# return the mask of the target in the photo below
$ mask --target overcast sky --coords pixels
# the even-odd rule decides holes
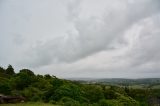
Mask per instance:
[[[51,74],[61,78],[77,78],[81,77],[104,78],[137,78],[156,77],[160,77],[160,0],[0,0],[0,66],[7,67],[10,63],[16,70],[16,72],[23,68],[28,68],[32,70],[37,74]]]

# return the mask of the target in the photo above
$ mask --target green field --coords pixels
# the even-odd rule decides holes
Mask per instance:
[[[25,103],[11,104],[0,104],[0,106],[59,106],[57,105],[50,104],[48,103],[43,103],[40,102],[36,103]]]

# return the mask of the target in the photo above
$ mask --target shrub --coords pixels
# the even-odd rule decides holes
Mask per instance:
[[[104,99],[103,99],[99,101],[99,105],[102,106],[108,106],[108,104],[106,100]]]
[[[84,93],[84,97],[87,98],[88,98],[89,102],[92,103],[98,102],[99,100],[104,99],[104,96],[102,87],[97,85],[85,85],[83,89]]]
[[[63,106],[81,106],[79,102],[71,98],[67,97],[63,97],[60,101],[59,104],[61,104]]]

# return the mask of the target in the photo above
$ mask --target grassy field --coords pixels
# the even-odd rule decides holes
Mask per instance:
[[[0,106],[59,106],[57,105],[49,104],[45,103],[41,103],[40,102],[36,103],[25,103],[11,104],[0,104]]]

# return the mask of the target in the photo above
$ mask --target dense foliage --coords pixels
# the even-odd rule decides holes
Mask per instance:
[[[54,76],[46,75],[35,75],[32,70],[27,69],[23,69],[18,72],[20,73],[15,73],[13,68],[10,64],[7,69],[0,67],[0,94],[7,95],[17,95],[22,96],[26,98],[26,101],[39,102],[44,102],[61,105],[64,106],[148,106],[149,103],[151,105],[158,104],[160,97],[160,89],[148,89],[150,88],[143,89],[139,89],[131,88],[127,86],[118,86],[99,84],[83,84],[79,82],[60,79]]]

